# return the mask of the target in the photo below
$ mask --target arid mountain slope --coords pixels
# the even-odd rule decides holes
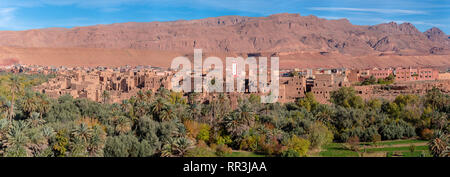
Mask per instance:
[[[268,17],[254,17],[228,16],[186,21],[135,23],[127,23],[69,28],[53,28],[22,31],[0,31],[0,46],[3,46],[3,51],[0,50],[0,56],[16,56],[19,61],[25,61],[23,57],[30,61],[33,54],[25,54],[29,52],[38,52],[41,58],[48,58],[45,60],[62,60],[55,63],[74,62],[68,59],[79,58],[83,60],[89,59],[88,63],[97,64],[113,61],[118,64],[128,64],[122,59],[140,60],[131,55],[110,55],[106,58],[106,53],[114,51],[124,54],[128,51],[139,51],[139,57],[150,58],[150,53],[176,53],[185,54],[192,53],[194,48],[201,48],[206,52],[227,54],[231,55],[264,52],[279,55],[281,60],[295,58],[307,60],[307,65],[314,65],[315,58],[326,58],[323,60],[332,60],[345,65],[346,61],[358,57],[360,62],[365,62],[361,58],[393,57],[408,56],[412,61],[402,64],[422,65],[422,62],[412,59],[418,56],[435,56],[443,59],[429,60],[426,64],[436,66],[449,65],[444,58],[450,54],[450,38],[437,28],[432,28],[423,33],[419,31],[410,23],[397,24],[393,22],[371,26],[364,26],[352,25],[347,19],[333,20],[320,19],[314,16],[301,16],[297,14],[276,14]],[[148,64],[158,63],[166,63],[167,57],[155,58],[154,54]],[[388,60],[394,65],[398,64],[396,60]],[[104,57],[98,57],[98,61],[90,61],[98,56]]]
[[[117,48],[163,50],[172,51],[190,51],[194,48],[202,48],[206,51],[227,52],[270,52],[307,51],[315,50],[323,52],[336,51],[347,54],[356,55],[371,53],[375,51],[384,52],[395,52],[401,54],[428,54],[433,47],[442,48],[447,51],[450,47],[450,39],[440,30],[435,27],[422,34],[410,23],[397,24],[393,22],[374,26],[361,26],[353,25],[346,20],[327,20],[318,18],[314,16],[301,16],[297,14],[277,14],[267,17],[260,17],[256,18],[235,16],[229,16],[188,21],[136,23],[129,23],[83,27],[78,27],[70,29],[60,28],[55,28],[14,32],[0,32],[0,45],[5,46],[28,47],[71,47],[94,48]]]

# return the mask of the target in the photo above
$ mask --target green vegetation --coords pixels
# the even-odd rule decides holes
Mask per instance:
[[[363,81],[358,85],[376,85],[374,84],[386,85],[393,84],[395,80],[395,76],[391,74],[389,76],[385,78],[381,78],[377,79],[373,76],[371,76]]]
[[[378,99],[364,100],[356,94],[353,88],[344,87],[331,93],[331,104],[319,104],[311,93],[293,103],[262,104],[259,97],[255,95],[240,96],[236,108],[231,108],[231,102],[225,95],[220,94],[212,100],[201,102],[196,92],[184,95],[161,88],[156,92],[140,91],[134,96],[119,103],[109,103],[109,92],[102,93],[101,104],[85,99],[75,99],[68,95],[53,99],[44,94],[34,92],[31,87],[39,84],[52,76],[18,74],[20,75],[2,74],[0,80],[0,156],[14,157],[18,156],[43,157],[175,157],[183,156],[188,157],[278,156],[293,157],[316,156],[437,156],[449,156],[448,135],[449,130],[450,96],[442,93],[437,89],[433,89],[423,96],[413,95],[400,95],[392,101]]]
[[[410,139],[408,140],[400,140],[388,141],[384,141],[375,143],[377,145],[383,146],[384,145],[390,145],[407,144],[421,143],[425,143],[427,142],[426,140],[414,139]],[[359,144],[363,145],[373,145],[375,144],[371,142],[363,142]]]
[[[332,143],[328,145],[323,147],[324,149],[324,150],[320,152],[320,156],[325,157],[357,157],[359,156],[357,152],[348,149],[341,143]]]
[[[224,156],[227,157],[265,157],[265,155],[261,154],[253,153],[255,152],[239,151],[234,151],[236,152],[232,152],[231,154]]]
[[[430,156],[427,144],[426,146],[427,141],[421,140],[416,140],[412,139],[410,140],[397,140],[385,141],[379,142],[375,144],[366,142],[358,143],[358,147],[357,150],[353,150],[345,143],[332,143],[323,147],[324,148],[319,154],[319,156],[326,157],[342,157],[375,156],[392,156],[413,157]],[[412,151],[410,147],[415,147]]]
[[[405,146],[403,147],[392,147],[378,148],[374,148],[366,149],[367,152],[385,151],[409,151],[409,146]],[[422,151],[420,150],[428,150],[428,146],[418,146],[417,145],[416,150]]]

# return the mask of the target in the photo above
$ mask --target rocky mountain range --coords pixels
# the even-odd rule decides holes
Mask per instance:
[[[52,28],[21,31],[0,31],[0,53],[0,59],[17,57],[19,61],[32,60],[14,53],[14,51],[20,49],[22,54],[27,52],[24,48],[42,49],[49,50],[56,50],[73,48],[81,52],[86,50],[93,51],[123,50],[138,51],[144,50],[158,52],[171,52],[183,54],[192,53],[194,48],[200,48],[209,53],[234,54],[263,53],[281,56],[291,56],[285,58],[305,58],[301,56],[329,58],[336,60],[344,57],[361,58],[391,56],[415,57],[420,56],[438,56],[440,63],[427,63],[431,65],[449,65],[448,56],[450,52],[450,37],[436,27],[421,33],[415,26],[409,23],[398,24],[393,22],[370,26],[353,25],[346,19],[328,20],[312,16],[303,16],[285,13],[262,17],[227,16],[185,21],[134,23],[136,22],[68,28]],[[421,63],[413,60],[409,65]],[[65,56],[60,57],[63,61]]]

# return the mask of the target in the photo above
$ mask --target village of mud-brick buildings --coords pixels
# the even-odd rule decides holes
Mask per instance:
[[[442,72],[432,68],[387,68],[353,69],[337,68],[339,69],[304,69],[280,70],[278,102],[284,103],[288,102],[292,102],[299,98],[304,97],[307,92],[311,92],[319,103],[329,104],[330,96],[331,92],[343,87],[353,87],[356,91],[358,95],[365,99],[377,98],[381,98],[390,100],[401,94],[413,94],[422,95],[434,87],[439,89],[446,94],[450,93],[450,71]],[[46,94],[54,98],[67,94],[71,95],[75,98],[86,98],[98,102],[105,102],[103,95],[106,91],[108,95],[108,102],[115,103],[119,103],[123,100],[135,95],[140,90],[146,91],[151,90],[154,94],[160,87],[172,90],[171,79],[175,72],[169,70],[147,66],[142,66],[132,67],[128,66],[113,68],[104,67],[88,68],[78,67],[74,68],[33,66],[26,66],[20,65],[8,69],[13,72],[27,72],[31,73],[35,72],[47,74],[52,73],[57,76],[45,83],[34,88],[35,90]],[[381,84],[365,85],[357,84],[371,77],[377,79],[390,77],[395,77],[395,82],[391,84]],[[246,81],[245,92],[241,93],[231,92],[225,92],[231,101],[233,106],[237,105],[237,101],[241,96],[251,94],[264,95],[261,93],[250,93],[248,88],[248,75]],[[203,102],[217,97],[219,93],[213,93],[202,92],[198,94]]]

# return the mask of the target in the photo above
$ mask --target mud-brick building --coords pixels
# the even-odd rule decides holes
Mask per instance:
[[[299,98],[304,97],[306,92],[306,77],[302,76],[294,76],[292,77],[280,77],[279,91],[278,102],[282,102],[283,103],[288,102],[292,102]]]
[[[310,89],[311,91],[314,95],[317,101],[321,103],[329,103],[330,96],[331,92],[338,89],[342,87],[347,87],[351,86],[351,85],[347,78],[345,74],[315,74],[314,77],[312,86]]]
[[[384,69],[375,68],[368,71],[369,72],[369,76],[372,76],[377,79],[383,79],[394,73],[394,70],[390,68]]]
[[[430,80],[435,80],[439,79],[439,71],[435,69],[429,68],[397,68],[395,71],[396,81],[411,81]]]

